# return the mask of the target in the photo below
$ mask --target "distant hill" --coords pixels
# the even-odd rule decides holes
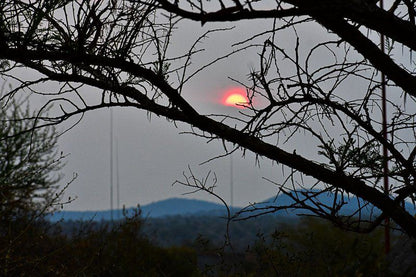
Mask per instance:
[[[193,199],[177,198],[172,198],[144,205],[140,207],[142,212],[142,217],[157,218],[179,215],[185,216],[192,215],[210,215],[221,216],[225,214],[226,210],[224,206],[217,203],[206,201]],[[57,221],[62,219],[67,220],[89,220],[98,221],[111,219],[111,213],[109,209],[104,211],[60,211],[49,216],[51,221]],[[288,195],[280,195],[277,197],[273,197],[262,202],[256,203],[247,209],[257,208],[257,211],[247,212],[246,215],[252,215],[261,213],[267,211],[273,211],[273,206],[288,206],[294,202]],[[346,203],[342,208],[339,213],[344,215],[352,213],[358,209],[359,205],[356,198],[344,199]],[[294,216],[298,214],[311,214],[310,211],[299,209],[290,209],[280,211],[274,214],[280,216]],[[333,200],[333,194],[329,193],[323,193],[318,196],[319,201],[324,204],[330,206]],[[416,208],[410,203],[406,203],[406,209],[416,215]],[[370,215],[372,209],[366,208],[362,210],[362,216],[366,217]],[[113,218],[117,219],[122,216],[122,211],[113,210]],[[380,213],[379,209],[373,209],[374,214]],[[130,208],[126,210],[130,214],[134,208]],[[233,211],[239,210],[239,207],[233,207]],[[310,199],[305,202],[311,204]]]
[[[289,206],[294,203],[294,202],[290,196],[284,194],[280,194],[279,196],[270,198],[262,202],[254,204],[246,209],[248,210],[247,214],[256,214],[269,211],[273,211],[275,206]],[[363,200],[358,201],[356,197],[344,197],[343,201],[346,202],[339,211],[339,215],[351,215],[360,208],[363,204]],[[325,192],[318,195],[315,199],[325,206],[332,207],[334,199],[334,194],[329,192]],[[279,211],[274,214],[281,215],[289,215],[293,216],[297,214],[312,214],[312,212],[308,210],[304,209],[288,209]],[[361,209],[361,215],[364,217],[368,217],[372,214],[373,215],[381,214],[380,210],[376,208],[372,209],[372,206],[368,206]],[[414,215],[416,214],[416,209],[412,203],[406,202],[405,206],[407,211]],[[311,205],[313,208],[313,204],[311,200],[307,200],[305,196],[299,193],[298,196],[300,200],[305,200],[305,204]],[[317,189],[315,192],[319,192]],[[251,209],[254,212],[250,212]]]
[[[147,217],[156,218],[168,216],[181,215],[212,214],[222,214],[227,211],[223,205],[212,202],[194,199],[176,198],[168,199],[151,203],[140,207],[143,217]],[[62,211],[56,212],[48,218],[53,221],[57,221],[62,219],[67,220],[91,220],[98,221],[111,219],[111,210],[107,210],[103,211]],[[122,211],[113,210],[113,218],[116,219],[122,216]],[[135,208],[130,208],[126,210],[130,213]]]

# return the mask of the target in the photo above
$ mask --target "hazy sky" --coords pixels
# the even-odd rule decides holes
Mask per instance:
[[[175,180],[184,180],[182,173],[188,171],[188,165],[198,177],[205,177],[209,171],[216,174],[218,180],[216,192],[230,203],[230,176],[231,164],[230,157],[221,158],[202,165],[201,163],[224,153],[222,143],[216,141],[208,143],[203,139],[187,134],[179,134],[190,130],[189,126],[179,123],[177,127],[164,119],[152,115],[150,122],[145,112],[132,109],[113,109],[114,131],[114,144],[118,145],[120,204],[128,207],[152,202],[172,197],[181,197],[190,190],[180,185],[171,186]],[[68,181],[74,172],[79,177],[70,185],[65,195],[78,198],[72,203],[64,208],[72,210],[101,210],[110,208],[110,112],[106,110],[90,112],[82,122],[60,139],[60,144],[63,151],[70,154],[64,170],[66,177],[63,181]],[[184,93],[201,113],[237,114],[239,110],[233,107],[223,107],[220,101],[225,91],[237,85],[227,77],[230,77],[246,81],[246,75],[252,67],[257,65],[257,50],[253,49],[231,57],[196,76],[187,86]],[[253,155],[249,152],[244,159],[241,152],[235,152],[232,157],[233,161],[234,205],[242,206],[255,201],[261,201],[274,195],[277,191],[275,186],[262,178],[279,180],[283,172],[280,166],[273,166],[269,160],[261,160],[259,168]],[[194,60],[194,68],[230,51],[232,43],[250,36],[250,30],[264,28],[262,24],[256,25],[245,23],[234,30],[212,35],[200,45],[206,50]],[[200,35],[213,25],[202,29],[200,24],[185,22],[174,36],[172,55],[190,47],[196,37],[195,29]],[[218,201],[206,193],[200,192],[186,197]],[[114,207],[116,207],[116,193],[114,193]],[[227,23],[220,26],[233,26]]]
[[[187,173],[189,166],[198,178],[204,178],[210,172],[218,177],[216,192],[230,204],[230,186],[231,158],[227,156],[204,163],[212,158],[225,154],[221,141],[208,141],[198,137],[184,133],[192,131],[189,125],[179,123],[175,124],[154,115],[150,116],[145,112],[130,108],[113,108],[114,153],[114,161],[114,208],[117,208],[116,193],[116,151],[118,155],[118,179],[120,187],[120,206],[132,207],[138,204],[143,205],[160,200],[175,197],[185,197],[219,201],[204,192],[183,196],[191,190],[179,185],[171,186],[176,180],[184,181],[183,172]],[[185,85],[182,94],[201,114],[218,114],[238,116],[240,110],[234,107],[226,107],[220,102],[226,91],[238,85],[233,79],[249,84],[247,77],[250,70],[258,69],[261,46],[271,35],[266,32],[247,43],[237,44],[272,28],[273,20],[251,20],[240,22],[236,25],[230,23],[208,24],[203,25],[183,19],[173,33],[168,53],[170,57],[185,55],[197,38],[209,30],[217,28],[231,29],[210,33],[197,44],[197,48],[205,50],[193,57],[188,73],[192,73],[217,58],[234,51],[238,52],[205,69],[195,76]],[[65,176],[60,183],[62,187],[77,173],[77,178],[66,190],[64,200],[70,197],[75,200],[64,208],[70,210],[102,210],[110,208],[110,110],[89,112],[80,123],[59,139],[60,150],[68,154],[67,163],[63,170]],[[253,153],[247,152],[244,158],[242,152],[236,151],[232,157],[233,165],[234,205],[243,206],[269,198],[277,194],[278,188],[266,179],[272,180],[280,185],[286,177],[283,168],[264,158],[257,163]],[[296,32],[300,40],[300,62],[304,61],[307,52],[319,42],[338,39],[316,24],[311,22],[297,27]],[[316,159],[318,148],[310,147],[311,141],[298,134],[294,140],[281,147],[290,152],[296,149],[298,154]],[[278,46],[293,54],[297,38],[291,27],[278,32],[275,42]],[[359,98],[367,85],[362,82],[349,81],[338,88],[343,97],[350,99]],[[310,71],[332,62],[335,56],[326,49],[320,48],[311,58]],[[30,70],[18,69],[15,73],[23,79],[35,79],[37,75]],[[39,83],[39,91],[56,91],[60,87],[55,83]],[[81,91],[84,98],[100,97],[100,91],[88,88]],[[280,70],[293,75],[295,69],[285,66],[290,63],[287,59],[278,61]],[[397,91],[387,96],[394,102],[403,100]],[[397,60],[407,55],[399,50],[390,54]],[[336,126],[331,126],[331,136],[336,138],[339,131]],[[65,130],[70,122],[66,122],[57,128]],[[35,106],[40,104],[37,98],[30,102]],[[353,50],[348,54],[354,58],[358,57]],[[344,51],[342,43],[337,51]],[[250,44],[255,46],[240,50]],[[281,20],[276,24],[285,24]],[[13,80],[6,80],[13,85]],[[373,33],[369,36],[377,36]]]
[[[187,172],[189,166],[197,176],[203,178],[209,171],[216,174],[218,180],[216,192],[230,203],[230,157],[220,158],[203,165],[199,164],[224,153],[223,144],[217,141],[208,143],[203,139],[187,134],[179,134],[191,130],[189,126],[182,124],[175,125],[153,115],[150,122],[145,112],[132,109],[119,108],[113,110],[114,126],[114,141],[118,146],[120,204],[127,207],[146,204],[171,197],[182,197],[189,189],[179,185],[171,186],[177,180],[184,180],[182,173]],[[80,124],[63,136],[60,142],[63,151],[70,154],[64,171],[68,180],[73,173],[77,173],[78,177],[67,190],[65,195],[78,198],[65,209],[78,210],[100,210],[110,208],[110,178],[110,112],[106,110],[89,113]],[[233,107],[226,107],[219,103],[226,90],[238,85],[228,77],[247,82],[247,74],[254,68],[258,68],[259,48],[250,48],[220,62],[196,75],[185,87],[183,94],[201,113],[238,115],[239,110]],[[256,164],[256,158],[249,152],[242,158],[242,152],[238,151],[233,154],[234,205],[242,206],[267,199],[277,193],[277,187],[264,178],[271,179],[278,183],[284,182],[282,167],[260,158],[260,164]],[[233,43],[247,39],[256,33],[264,31],[271,26],[272,21],[244,21],[232,30],[211,34],[198,45],[206,50],[195,57],[190,72],[220,56],[236,49]],[[221,27],[232,27],[232,24],[207,24],[203,27],[197,23],[184,20],[172,38],[171,55],[179,54],[187,51],[197,37],[209,29]],[[298,29],[302,44],[307,47],[322,39],[327,33],[315,24],[309,24]],[[292,30],[280,33],[279,44],[283,47],[293,48],[295,40]],[[200,192],[186,197],[218,201],[206,193]],[[307,144],[300,140],[293,148],[309,151]],[[256,39],[256,43],[262,43],[269,35]],[[114,207],[116,207],[116,196],[114,192]]]
[[[120,204],[128,207],[145,204],[172,197],[182,197],[189,189],[179,185],[171,186],[177,180],[184,180],[182,173],[188,171],[188,166],[192,169],[196,176],[202,178],[210,171],[218,178],[216,192],[230,203],[230,178],[231,160],[228,156],[200,165],[205,161],[225,153],[221,142],[215,141],[209,143],[205,140],[188,134],[179,133],[191,131],[190,127],[184,124],[175,125],[162,118],[152,115],[150,119],[145,112],[134,109],[117,108],[113,110],[114,134],[114,159],[118,148],[118,158],[120,194]],[[66,191],[64,201],[69,197],[77,199],[64,208],[71,210],[101,210],[110,208],[110,110],[89,112],[80,123],[60,138],[59,144],[62,151],[69,154],[66,165],[63,171],[65,175],[61,183],[62,187],[75,174],[79,175]],[[201,113],[238,115],[239,110],[233,107],[226,107],[219,103],[225,92],[236,85],[229,77],[246,82],[250,69],[258,68],[258,54],[260,49],[250,48],[220,62],[196,75],[184,88],[183,94],[196,108]],[[233,154],[234,205],[242,206],[264,200],[275,195],[277,187],[264,178],[280,183],[284,180],[282,167],[262,158],[258,165],[254,156],[249,152],[242,158],[242,152],[238,151]],[[190,72],[237,48],[231,45],[236,42],[249,38],[255,33],[264,31],[271,27],[272,21],[244,21],[232,30],[212,34],[197,46],[206,50],[193,59]],[[220,27],[233,27],[230,23],[218,24],[207,24],[203,27],[199,24],[184,20],[173,36],[171,43],[171,55],[183,54],[189,49],[197,37],[209,29]],[[310,24],[298,30],[302,45],[309,46],[325,37],[327,33],[315,24]],[[279,46],[293,48],[294,38],[292,30],[280,33]],[[218,201],[206,193],[200,192],[186,197]],[[293,148],[308,151],[308,147],[301,139]],[[255,43],[262,43],[269,35],[258,38]],[[116,209],[116,182],[114,182],[114,206]],[[65,123],[58,128],[65,129]],[[48,86],[49,91],[55,89]],[[113,178],[116,180],[116,170]]]
[[[226,157],[213,161],[202,166],[198,164],[223,153],[221,143],[205,143],[202,139],[178,133],[186,128],[176,128],[163,119],[155,118],[148,122],[144,113],[131,110],[117,110],[114,114],[114,132],[118,146],[119,166],[120,201],[128,207],[138,204],[143,204],[171,197],[178,197],[189,190],[179,185],[171,186],[175,180],[183,180],[182,173],[188,170],[188,164],[197,176],[205,177],[209,170],[216,173],[218,180],[217,192],[229,201],[230,197],[230,158]],[[71,153],[64,171],[68,177],[74,172],[78,173],[78,178],[69,188],[66,195],[77,196],[77,200],[66,208],[71,209],[109,209],[109,177],[109,119],[108,112],[103,111],[91,114],[78,126],[62,138],[61,143],[63,152]],[[276,191],[273,185],[262,179],[262,177],[273,178],[279,176],[281,171],[278,167],[272,168],[270,161],[263,161],[260,168],[255,165],[255,159],[249,154],[244,160],[237,151],[233,155],[234,189],[234,204],[244,205],[251,201],[260,201],[271,196]],[[193,198],[215,200],[203,192],[187,196]]]

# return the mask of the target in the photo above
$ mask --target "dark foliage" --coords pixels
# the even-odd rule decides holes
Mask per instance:
[[[395,276],[390,270],[389,264],[383,252],[383,233],[380,228],[371,234],[359,234],[342,230],[325,221],[315,218],[304,218],[293,222],[267,216],[231,224],[231,245],[225,244],[225,226],[224,219],[212,217],[178,216],[136,222],[137,226],[126,233],[110,231],[108,222],[94,223],[93,232],[80,222],[63,222],[67,229],[71,226],[87,232],[83,236],[90,241],[97,241],[98,237],[103,238],[110,238],[120,244],[134,244],[141,240],[140,246],[147,245],[151,254],[157,248],[161,259],[171,259],[165,252],[175,254],[182,264],[186,258],[185,264],[190,271],[180,271],[188,273],[192,272],[204,276]],[[130,265],[116,258],[110,258],[114,255],[124,255],[113,249],[118,246],[110,242],[107,247],[112,247],[113,252],[107,252],[112,248],[102,251],[102,259],[108,262],[113,260],[115,269],[121,264],[125,267]],[[160,266],[156,259],[142,258],[144,264],[142,269],[133,268],[123,274],[132,274],[137,270],[144,270],[139,273],[146,275],[146,270],[153,272],[155,266]],[[129,247],[120,247],[136,256],[140,256],[141,250],[130,249]],[[166,270],[171,270],[170,266],[176,269],[174,264],[162,264]],[[402,237],[397,235],[394,240],[398,240]],[[70,236],[77,242],[77,236]],[[125,234],[129,234],[127,241]],[[88,252],[93,248],[87,248]]]
[[[64,235],[58,225],[51,225],[45,221],[25,222],[23,218],[12,223],[13,227],[8,236],[0,237],[0,267],[2,276],[197,276],[196,257],[195,251],[187,247],[178,247],[162,248],[154,245],[139,232],[143,222],[135,215],[115,224],[105,223],[98,227],[79,222],[70,236]]]
[[[30,112],[28,102],[11,99],[10,101],[6,101],[0,102],[1,107],[0,112],[0,221],[4,227],[10,219],[24,215],[38,216],[51,208],[56,201],[58,191],[56,186],[61,177],[57,172],[63,167],[63,154],[58,152],[57,139],[58,134],[53,126],[32,130],[36,122],[24,120],[34,115]]]

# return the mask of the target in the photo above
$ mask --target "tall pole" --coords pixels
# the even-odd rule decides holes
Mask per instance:
[[[113,112],[111,108],[110,109],[110,208],[111,222],[113,222]]]
[[[381,71],[381,79],[382,101],[382,129],[383,137],[384,141],[387,141],[387,123],[386,90],[386,81],[385,74]],[[388,171],[388,156],[387,147],[383,144],[382,150],[383,152],[383,177],[384,191],[387,196],[389,194]],[[385,219],[385,253],[388,254],[390,250],[390,220],[387,216]],[[381,32],[380,38],[381,50],[384,55],[385,52],[385,37]],[[384,10],[383,0],[380,0],[380,8]]]
[[[116,136],[116,139],[116,175],[116,180],[117,198],[117,219],[120,219],[120,191],[119,174],[119,162],[118,141]]]
[[[233,163],[232,152],[230,155],[230,204],[232,208],[233,206]]]

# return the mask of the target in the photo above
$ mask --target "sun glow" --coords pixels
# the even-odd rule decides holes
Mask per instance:
[[[244,104],[245,105],[249,102],[247,96],[246,97],[246,92],[244,88],[231,88],[226,91],[222,100],[222,104],[227,106],[231,106],[239,108],[244,108]]]

